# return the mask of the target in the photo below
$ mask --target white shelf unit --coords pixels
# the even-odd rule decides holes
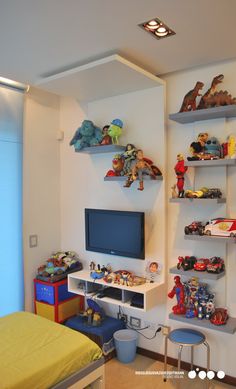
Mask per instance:
[[[145,312],[151,309],[156,306],[156,303],[159,292],[159,288],[164,285],[162,283],[152,282],[146,282],[145,284],[136,286],[127,286],[115,284],[109,284],[102,279],[92,279],[90,275],[90,271],[83,270],[68,275],[68,289],[70,292],[92,298],[107,303],[133,309],[138,311]],[[100,298],[96,296],[96,292],[97,293],[107,287],[121,289],[122,293],[122,299],[118,300],[107,297]],[[132,297],[137,293],[143,295],[143,300],[144,304],[143,308],[134,307],[130,305]],[[84,288],[80,287],[81,283],[84,283]],[[90,291],[94,288],[94,292]]]

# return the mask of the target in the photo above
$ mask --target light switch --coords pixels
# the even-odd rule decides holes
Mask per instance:
[[[32,248],[37,247],[38,245],[38,236],[36,235],[30,235],[29,238],[29,247]]]

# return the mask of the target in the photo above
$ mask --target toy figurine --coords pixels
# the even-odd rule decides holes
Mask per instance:
[[[236,137],[234,135],[230,135],[228,138],[228,146],[227,151],[228,149],[228,154],[229,158],[236,158]]]
[[[178,198],[178,194],[176,190],[177,185],[175,184],[171,187],[172,193],[172,198]]]
[[[118,139],[121,135],[122,134],[123,122],[119,119],[114,119],[111,123],[108,130],[108,134],[112,139],[112,143],[118,145],[119,143]]]
[[[94,271],[96,266],[96,264],[92,261],[91,261],[89,266],[90,270],[90,271]]]
[[[168,293],[168,297],[171,298],[173,298],[176,294],[177,301],[177,305],[173,306],[172,309],[173,313],[176,314],[185,314],[186,312],[186,308],[184,304],[185,300],[185,296],[184,285],[181,283],[179,275],[174,277],[175,285],[171,291],[171,292]]]
[[[177,157],[177,161],[178,161],[174,169],[176,173],[177,179],[178,196],[179,198],[183,198],[184,196],[184,175],[188,169],[189,168],[184,165],[184,158],[182,154],[178,154]]]
[[[192,142],[190,146],[190,151],[192,155],[192,157],[188,157],[187,159],[190,160],[196,160],[203,159],[203,155],[205,154],[205,145],[208,139],[208,133],[199,133],[198,137],[196,142]]]
[[[112,144],[112,140],[110,135],[108,135],[108,130],[110,126],[109,125],[105,125],[102,130],[102,136],[103,136],[102,140],[100,144],[103,145],[107,145]]]
[[[221,145],[219,141],[216,137],[212,137],[208,139],[205,144],[205,153],[215,157],[216,159],[221,158],[221,153],[222,155],[221,149]]]
[[[143,191],[144,189],[143,180],[143,176],[146,175],[150,175],[154,180],[156,177],[151,166],[145,159],[143,156],[143,151],[139,149],[138,151],[137,149],[136,159],[131,171],[132,171],[132,173],[128,178],[124,186],[125,187],[130,187],[133,182],[138,178],[139,180],[139,186],[138,190]]]
[[[117,154],[113,156],[112,164],[113,170],[110,169],[106,174],[107,177],[112,176],[119,176],[124,175],[124,171],[123,170],[125,161],[122,154]]]
[[[211,323],[215,325],[222,325],[226,324],[226,323],[228,319],[228,314],[227,309],[223,308],[216,308],[210,319]]]
[[[215,91],[216,88],[218,84],[222,83],[223,78],[224,78],[223,74],[221,74],[213,78],[211,85],[211,86],[207,91],[201,98],[197,108],[199,111],[199,109],[203,109],[208,107],[208,105],[207,101],[210,95],[212,95]]]
[[[184,112],[194,110],[196,110],[196,100],[197,96],[201,96],[201,94],[199,94],[199,91],[203,88],[204,84],[203,83],[198,81],[195,86],[194,89],[190,90],[185,96],[183,100],[183,102],[179,112]]]
[[[197,109],[201,109],[229,105],[236,104],[236,98],[233,98],[231,94],[228,93],[228,91],[224,91],[220,90],[221,91],[215,91],[217,85],[222,82],[224,76],[225,75],[221,74],[217,76],[212,80],[211,86],[203,96],[201,99]]]
[[[161,264],[158,262],[152,261],[148,261],[147,264],[146,268],[146,272],[149,278],[150,278],[150,282],[152,283],[154,282],[157,275],[160,274],[161,268]]]
[[[126,151],[122,154],[124,159],[124,165],[123,170],[125,175],[131,174],[130,173],[131,171],[131,167],[133,162],[136,158],[136,154],[137,150],[135,146],[132,144],[127,144],[125,150]]]
[[[70,142],[70,146],[74,145],[75,150],[79,151],[85,147],[88,147],[98,145],[102,139],[102,132],[100,128],[96,127],[92,121],[88,120],[84,120],[79,128],[78,128]]]

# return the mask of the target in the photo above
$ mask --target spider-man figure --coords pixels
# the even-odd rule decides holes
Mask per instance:
[[[185,314],[186,312],[186,308],[184,304],[185,298],[184,285],[181,283],[179,275],[174,277],[175,285],[171,291],[171,292],[168,293],[168,297],[171,298],[173,298],[176,294],[177,301],[177,305],[173,306],[172,309],[173,313],[176,314]]]

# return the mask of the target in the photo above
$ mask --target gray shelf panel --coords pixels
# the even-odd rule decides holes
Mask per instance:
[[[191,234],[189,235],[184,235],[184,239],[187,240],[204,241],[214,241],[221,242],[232,243],[236,243],[236,238],[227,237],[215,236],[207,236],[205,235],[203,236]]]
[[[81,150],[74,150],[79,153],[96,154],[112,152],[117,153],[117,152],[121,152],[125,150],[126,146],[123,146],[111,144],[112,145],[100,145],[96,146],[86,147]]]
[[[201,271],[189,270],[185,271],[181,269],[177,269],[177,267],[174,267],[169,269],[169,273],[174,274],[178,274],[183,276],[192,277],[197,277],[201,279],[217,280],[225,276],[225,271],[222,272],[218,274],[214,273],[209,273],[206,271]]]
[[[186,112],[180,112],[172,114],[169,115],[169,119],[177,122],[182,124],[191,123],[197,121],[208,120],[212,119],[225,118],[229,118],[236,117],[236,105],[230,105],[226,106],[223,106],[210,108]]]
[[[182,315],[176,315],[172,313],[169,314],[169,319],[178,321],[189,324],[189,325],[193,325],[207,329],[215,330],[221,332],[230,334],[234,334],[236,331],[236,318],[231,317],[230,316],[225,325],[218,326],[214,325],[208,320],[204,319],[200,320],[201,319],[195,318],[189,319]]]
[[[208,167],[227,166],[235,166],[236,164],[236,159],[220,159],[216,160],[209,160],[185,161],[185,166],[192,167]]]
[[[127,180],[127,176],[105,176],[104,179],[104,181],[125,181]],[[146,182],[147,180],[152,181],[158,181],[163,180],[163,176],[156,176],[156,178],[155,179],[150,177],[150,176],[146,175],[148,176],[144,176],[143,178]]]
[[[211,199],[207,198],[171,198],[170,197],[169,202],[174,203],[185,203],[190,204],[194,202],[194,203],[201,204],[215,204],[226,203],[226,199],[224,198]]]

